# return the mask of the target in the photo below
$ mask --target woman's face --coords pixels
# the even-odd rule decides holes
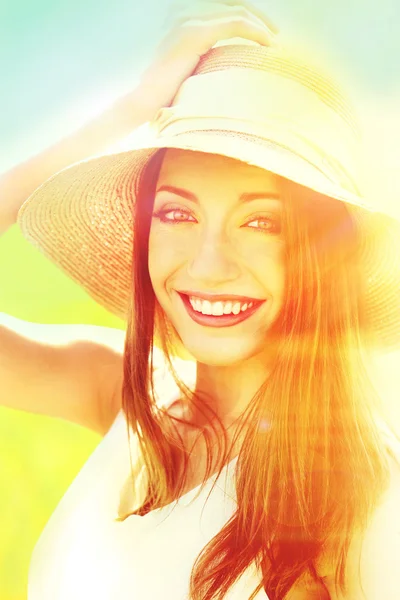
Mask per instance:
[[[149,271],[156,298],[180,337],[186,349],[197,361],[212,365],[227,366],[247,359],[264,352],[268,347],[268,333],[282,307],[285,277],[284,260],[285,249],[281,228],[283,211],[279,178],[259,168],[216,155],[177,150],[167,150],[157,184],[149,241]],[[196,322],[186,296],[179,295],[181,291],[193,292],[193,296],[204,293],[222,295],[229,301],[230,296],[237,295],[264,301],[255,311],[239,323],[221,327],[224,317],[214,317],[216,327]],[[229,310],[229,305],[223,304],[223,310]]]

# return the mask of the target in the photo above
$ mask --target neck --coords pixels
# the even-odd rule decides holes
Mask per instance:
[[[200,393],[200,397],[216,414],[228,433],[237,429],[243,421],[246,411],[254,397],[270,374],[270,369],[265,364],[261,357],[252,357],[251,360],[243,361],[240,365],[228,366],[214,366],[197,362],[197,375],[195,392]],[[191,417],[192,421],[200,426],[207,423],[207,416],[215,420],[211,412],[205,416],[194,407]]]

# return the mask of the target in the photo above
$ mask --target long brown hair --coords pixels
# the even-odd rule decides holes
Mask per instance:
[[[248,406],[243,424],[246,429],[236,468],[237,510],[221,530],[206,546],[195,561],[190,580],[190,595],[193,600],[221,600],[244,571],[255,562],[262,581],[249,600],[263,588],[271,600],[282,600],[299,578],[306,574],[317,580],[316,563],[326,553],[336,567],[335,582],[345,591],[345,564],[351,537],[356,530],[365,531],[373,510],[389,481],[388,456],[375,420],[380,408],[379,398],[368,376],[366,342],[363,332],[364,313],[362,272],[358,260],[358,229],[344,204],[283,180],[286,208],[284,222],[287,270],[284,306],[267,342],[276,344],[276,359],[268,377]],[[158,340],[176,382],[188,402],[193,402],[206,413],[210,408],[180,380],[170,360],[176,355],[170,326],[154,295],[148,270],[148,242],[156,183],[164,154],[162,149],[148,164],[138,185],[134,219],[132,302],[128,322],[124,360],[123,408],[129,426],[137,437],[148,476],[148,492],[140,509],[130,514],[144,514],[179,498],[187,473],[188,456],[183,446],[172,433],[177,417],[169,417],[155,404],[152,374],[153,341]],[[221,423],[222,465],[228,455],[224,430]],[[207,441],[209,467],[204,480],[208,479],[212,463],[211,444]],[[202,431],[208,441],[208,430],[206,426]]]

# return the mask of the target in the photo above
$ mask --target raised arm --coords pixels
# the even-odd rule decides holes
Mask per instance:
[[[48,325],[29,323],[0,313],[0,404],[14,409],[61,418],[78,424],[104,435],[108,430],[121,407],[122,371],[122,361],[125,333],[120,330],[88,325]]]
[[[74,163],[99,153],[130,134],[139,126],[151,120],[160,108],[169,106],[183,81],[193,73],[201,56],[220,40],[239,37],[266,45],[273,43],[277,29],[263,13],[254,7],[237,6],[230,0],[222,0],[218,2],[199,1],[191,4],[190,9],[174,13],[169,20],[170,28],[157,47],[154,58],[148,68],[144,71],[136,88],[118,101],[106,111],[77,131],[12,169],[0,177],[0,234],[5,232],[16,220],[19,208],[35,189],[56,172]]]
[[[37,187],[55,173],[72,164],[100,152],[131,133],[136,128],[152,118],[160,106],[161,99],[147,89],[147,84],[144,82],[132,92],[119,100],[101,115],[88,123],[80,129],[69,136],[55,143],[43,151],[11,169],[0,177],[0,234],[4,233],[12,225],[16,222],[18,211],[23,203]]]
[[[129,134],[140,125],[152,119],[160,108],[170,105],[179,87],[194,71],[201,56],[219,41],[238,37],[266,45],[273,43],[275,28],[263,13],[251,7],[237,6],[233,0],[222,0],[218,2],[200,1],[191,5],[189,10],[177,12],[171,20],[171,28],[158,46],[155,58],[143,74],[136,89],[113,105],[110,109],[75,133],[14,168],[0,178],[0,233],[5,231],[15,222],[19,208],[34,190],[53,174],[73,163],[98,153]],[[60,325],[42,325],[27,323],[0,313],[0,404],[22,410],[58,417],[69,420],[104,434],[112,423],[121,404],[123,333],[101,327]]]

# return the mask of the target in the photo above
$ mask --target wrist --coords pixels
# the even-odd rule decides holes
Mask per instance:
[[[112,107],[114,126],[131,131],[154,118],[160,108],[166,105],[167,97],[158,87],[147,81],[141,81],[137,87],[122,98]]]

